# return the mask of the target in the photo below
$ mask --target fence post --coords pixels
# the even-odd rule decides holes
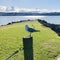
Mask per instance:
[[[33,37],[23,37],[23,41],[24,53],[24,60],[33,60]]]

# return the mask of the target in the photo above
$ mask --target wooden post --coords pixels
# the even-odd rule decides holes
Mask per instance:
[[[24,60],[33,60],[33,38],[31,37],[23,37],[23,41],[24,53]]]

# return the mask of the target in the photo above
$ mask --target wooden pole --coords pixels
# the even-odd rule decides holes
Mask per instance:
[[[24,53],[24,60],[33,60],[33,38],[31,37],[23,37],[23,41]]]

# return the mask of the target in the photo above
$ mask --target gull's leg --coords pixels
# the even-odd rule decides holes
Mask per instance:
[[[30,33],[30,38],[31,36],[31,31]]]

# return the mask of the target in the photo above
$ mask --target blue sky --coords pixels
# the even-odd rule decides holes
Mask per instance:
[[[0,5],[3,6],[13,6],[23,8],[34,8],[47,9],[60,9],[60,0],[0,0]]]

